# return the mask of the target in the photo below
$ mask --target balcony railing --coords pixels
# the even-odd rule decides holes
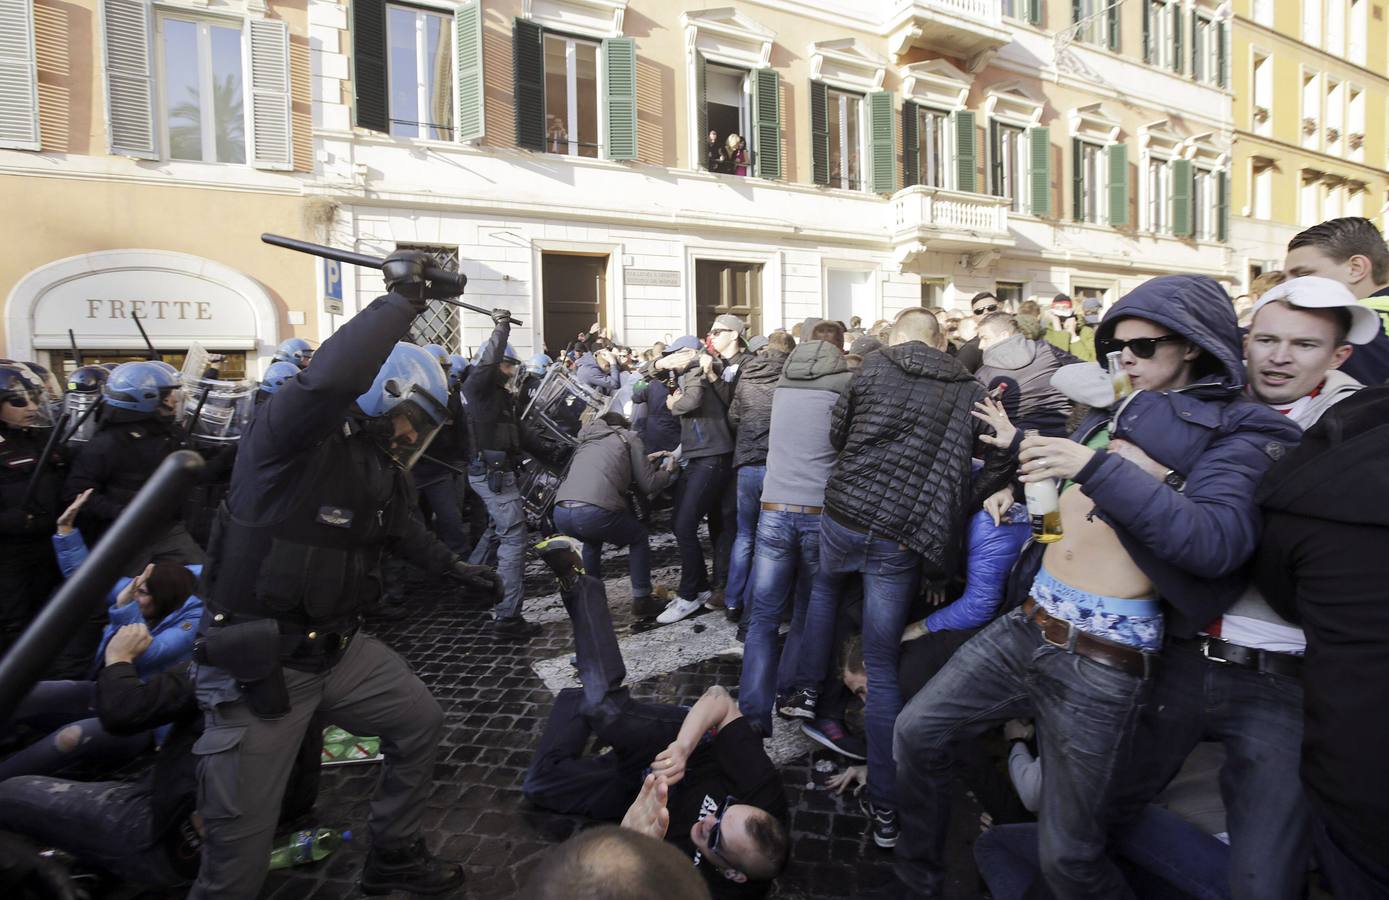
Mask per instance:
[[[898,55],[913,47],[924,48],[972,59],[998,48],[1010,40],[1009,31],[1003,26],[1002,0],[905,0],[895,5],[891,18],[892,50]]]
[[[1000,197],[951,191],[939,188],[918,185],[903,189],[892,197],[893,243],[921,242],[933,250],[967,250],[1011,245],[1008,227],[1009,199]]]

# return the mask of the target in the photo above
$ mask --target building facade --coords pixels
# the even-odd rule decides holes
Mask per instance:
[[[1232,245],[1241,264],[1241,278],[1280,268],[1287,241],[1300,229],[1339,216],[1367,216],[1384,228],[1389,150],[1389,31],[1382,4],[1363,0],[1301,0],[1297,2],[1239,0],[1234,5],[1235,142]]]
[[[0,266],[9,351],[61,348],[43,297],[59,315],[120,323],[136,300],[202,299],[192,285],[69,287],[68,268],[137,262],[81,259],[101,251],[169,251],[230,268],[261,288],[254,336],[237,331],[253,371],[271,337],[324,337],[381,290],[375,272],[326,265],[256,242],[268,230],[381,256],[402,245],[430,249],[468,275],[468,300],[510,309],[527,324],[513,338],[519,349],[558,348],[595,320],[633,347],[706,328],[719,312],[738,312],[760,333],[814,316],[876,320],[918,304],[963,307],[976,291],[993,290],[1009,305],[1062,292],[1111,301],[1152,275],[1198,271],[1235,285],[1244,275],[1231,248],[1233,102],[1229,14],[1212,3],[1184,0],[752,0],[710,9],[689,0],[301,0],[297,3],[101,0],[77,23],[52,0],[2,0],[0,16],[33,29],[29,46],[0,44],[0,181],[33,215],[0,226],[20,251]],[[487,319],[441,306],[419,324],[418,337],[468,351],[487,334]],[[245,88],[241,154],[219,129],[228,79]],[[71,59],[49,59],[64,27]],[[229,22],[242,29],[236,57]]]

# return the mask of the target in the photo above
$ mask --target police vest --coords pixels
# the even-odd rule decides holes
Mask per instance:
[[[243,616],[269,618],[305,625],[333,625],[356,619],[363,604],[377,590],[367,577],[387,536],[393,504],[406,502],[404,474],[365,439],[354,439],[339,431],[316,447],[308,471],[290,487],[297,495],[281,521],[256,525],[239,520],[223,503],[210,543],[205,579],[206,595],[215,609]]]

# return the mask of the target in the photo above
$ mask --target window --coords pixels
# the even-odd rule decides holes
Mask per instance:
[[[1147,62],[1166,68],[1172,66],[1175,51],[1173,32],[1173,27],[1180,13],[1179,4],[1163,0],[1146,0],[1148,5],[1146,23],[1148,28],[1147,45]]]
[[[1193,236],[1199,240],[1214,240],[1216,236],[1216,229],[1218,213],[1218,194],[1215,173],[1207,169],[1195,168],[1192,190]]]
[[[387,5],[386,10],[390,134],[394,136],[448,140],[453,138],[453,21],[452,16],[401,6]]]
[[[1322,221],[1321,210],[1321,186],[1320,173],[1310,170],[1304,170],[1302,174],[1302,182],[1300,194],[1300,225],[1305,228],[1315,225]]]
[[[1303,0],[1302,13],[1302,33],[1303,41],[1311,46],[1320,47],[1322,42],[1322,25],[1323,19],[1322,0]]]
[[[919,184],[941,188],[947,188],[947,174],[951,157],[947,134],[949,115],[942,111],[926,107],[917,107],[917,117]]]
[[[1266,54],[1254,50],[1253,57],[1253,67],[1251,109],[1252,129],[1257,135],[1268,136],[1272,134],[1273,88],[1273,64],[1271,58]]]
[[[1330,219],[1343,217],[1345,213],[1345,184],[1340,182],[1332,184],[1324,184],[1322,195],[1323,204],[1320,220],[1325,221]]]
[[[829,186],[859,191],[865,187],[862,178],[862,108],[863,100],[861,96],[830,89],[827,93],[827,110],[829,141]]]
[[[1223,76],[1222,23],[1198,14],[1194,19],[1193,78],[1198,81],[1210,84],[1223,84]]]
[[[997,136],[995,146],[993,195],[1010,198],[1010,210],[1024,213],[1027,205],[1025,199],[1027,194],[1029,149],[1024,128],[995,122]]]
[[[1325,129],[1325,152],[1335,155],[1340,155],[1344,146],[1344,121],[1345,95],[1342,83],[1328,78],[1326,84]]]
[[[1105,159],[1104,148],[1097,144],[1076,140],[1075,145],[1076,157],[1074,164],[1076,168],[1075,179],[1075,220],[1097,224],[1104,222],[1105,200]]]
[[[923,278],[920,291],[921,299],[921,307],[926,308],[939,308],[942,304],[946,283],[944,279],[938,278]]]
[[[1339,56],[1344,54],[1346,37],[1346,9],[1345,0],[1326,0],[1326,25],[1324,49],[1329,53]]]
[[[1350,62],[1362,66],[1366,64],[1366,36],[1369,28],[1366,16],[1369,0],[1351,0],[1350,4],[1348,34],[1348,58]]]
[[[1272,205],[1274,168],[1272,163],[1267,161],[1253,160],[1251,164],[1252,177],[1251,210],[1253,218],[1260,220],[1270,220],[1272,216]]]
[[[1015,314],[1024,299],[1023,289],[1025,284],[1014,282],[996,282],[994,292],[1001,305],[1001,310]]]
[[[170,158],[208,162],[246,163],[246,129],[243,97],[242,28],[166,16],[160,19],[159,51],[161,55],[162,125]]]
[[[1076,39],[1083,42],[1104,46],[1112,50],[1118,50],[1118,9],[1120,0],[1073,0],[1073,6],[1075,22],[1079,25],[1075,32]]]
[[[1107,293],[1106,289],[1097,287],[1073,286],[1071,294],[1074,304],[1078,307],[1083,306],[1084,301],[1091,299],[1098,299],[1103,305]]]
[[[705,93],[708,133],[714,133],[717,149],[707,148],[705,166],[709,170],[736,174],[736,161],[728,151],[727,141],[734,134],[751,145],[750,132],[749,77],[746,71],[708,64],[706,71]]]
[[[1147,164],[1146,183],[1147,205],[1147,222],[1148,230],[1155,234],[1169,234],[1171,230],[1172,172],[1168,159],[1150,157]]]
[[[546,32],[544,39],[544,69],[546,129],[546,151],[556,153],[594,158],[599,155],[598,112],[598,48],[596,44]]]
[[[436,343],[455,353],[461,352],[462,326],[459,308],[442,300],[430,300],[425,312],[412,319],[409,334],[409,341],[420,345]],[[459,270],[460,257],[458,247],[412,243],[397,243],[396,250],[418,250],[432,254],[442,268],[455,273]]]
[[[1302,76],[1301,101],[1302,110],[1301,133],[1301,144],[1305,149],[1320,149],[1321,117],[1321,108],[1322,100],[1320,79],[1317,73],[1304,71]]]
[[[1365,117],[1365,100],[1363,91],[1353,85],[1347,87],[1347,99],[1346,144],[1349,158],[1353,160],[1363,162],[1365,157],[1364,150],[1364,140],[1366,128]]]

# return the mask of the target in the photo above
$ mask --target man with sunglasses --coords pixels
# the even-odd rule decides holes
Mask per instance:
[[[966,643],[897,718],[894,747],[903,815],[897,851],[898,896],[942,896],[952,757],[957,744],[1010,717],[1035,718],[1046,766],[1039,820],[1039,857],[1046,884],[1058,898],[1131,897],[1131,891],[1105,851],[1112,803],[1126,784],[1117,774],[1129,753],[1165,634],[1187,639],[1224,610],[1244,586],[1239,570],[1254,550],[1260,520],[1252,499],[1260,477],[1300,435],[1282,415],[1243,398],[1245,378],[1233,308],[1220,284],[1203,276],[1167,276],[1148,281],[1111,308],[1097,332],[1097,350],[1117,354],[1133,393],[1089,414],[1072,439],[1030,436],[1021,443],[1019,477],[1025,483],[1060,479],[1063,536],[1023,554],[1013,578],[1030,586],[1026,600]],[[1129,458],[1135,447],[1167,468],[1158,480]]]
[[[990,292],[985,291],[976,294],[971,300],[971,311],[975,331],[953,351],[956,358],[967,370],[973,373],[978,371],[983,362],[983,354],[977,327],[983,317],[1001,310],[1002,308],[997,298]],[[963,320],[956,333],[964,330],[966,326]]]
[[[557,812],[612,820],[672,843],[691,859],[715,898],[763,897],[788,860],[787,805],[779,774],[763,748],[761,736],[741,715],[733,698],[722,687],[711,687],[692,708],[637,702],[623,684],[627,673],[613,627],[603,582],[585,572],[579,546],[570,538],[556,536],[535,547],[558,578],[561,597],[573,625],[579,687],[560,691],[522,788],[529,801]],[[594,734],[612,750],[599,756],[583,756]]]

